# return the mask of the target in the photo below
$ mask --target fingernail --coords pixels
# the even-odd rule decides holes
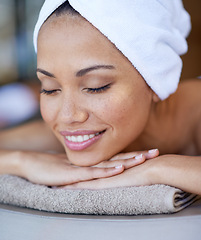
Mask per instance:
[[[117,169],[119,169],[123,167],[123,165],[119,165],[114,167]]]
[[[149,153],[154,153],[159,150],[157,149],[152,149],[147,152]]]
[[[138,155],[134,158],[137,160],[142,158],[143,156],[143,154],[139,154],[141,155]]]

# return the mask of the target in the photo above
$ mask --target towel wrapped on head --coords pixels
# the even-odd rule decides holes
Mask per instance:
[[[182,66],[180,55],[184,54],[187,50],[186,38],[190,30],[191,26],[189,14],[185,10],[181,0],[127,0],[123,1],[119,0],[112,0],[108,1],[104,0],[69,0],[70,5],[94,26],[112,42],[127,58],[139,72],[154,92],[163,100],[176,91],[180,77]],[[64,0],[46,0],[41,10],[34,32],[34,47],[37,52],[37,40],[39,31],[42,25],[53,12],[66,1]]]

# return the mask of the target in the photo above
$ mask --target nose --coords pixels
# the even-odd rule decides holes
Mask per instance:
[[[89,116],[89,111],[88,113],[87,107],[84,102],[83,99],[78,96],[73,95],[72,93],[69,93],[65,95],[62,100],[60,109],[58,113],[58,117],[61,122],[66,124],[71,125],[69,124],[83,123],[87,120]]]

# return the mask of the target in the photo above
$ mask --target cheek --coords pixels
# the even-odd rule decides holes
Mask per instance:
[[[133,92],[127,91],[123,92],[123,91],[118,94],[116,94],[112,97],[111,97],[104,101],[104,103],[98,108],[100,112],[100,117],[108,124],[112,127],[116,135],[122,134],[122,131],[128,135],[132,135],[139,134],[144,128],[148,119],[150,110],[151,103],[150,98],[148,95],[133,94]]]
[[[108,97],[102,101],[99,101],[97,105],[96,106],[96,111],[100,118],[106,123],[114,128],[115,128],[116,125],[121,125],[125,123],[126,121],[129,122],[131,111],[134,107],[134,105],[135,99],[128,98],[126,95],[120,94],[122,95],[118,94],[115,93],[113,96]]]
[[[125,121],[129,106],[126,100],[127,99],[115,98],[113,102],[112,100],[110,104],[109,102],[106,107],[107,111],[107,119],[112,123],[117,124],[121,124]]]
[[[58,111],[58,107],[57,106],[59,105],[57,105],[53,102],[47,99],[49,97],[43,96],[41,96],[40,103],[40,108],[42,117],[45,122],[48,123],[54,122],[55,118],[56,120],[56,115]]]

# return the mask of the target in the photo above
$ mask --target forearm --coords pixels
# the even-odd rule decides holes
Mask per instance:
[[[154,168],[154,174],[153,178],[155,183],[164,184],[165,184],[176,187],[185,191],[201,195],[201,157],[188,156],[176,155],[165,155],[159,157],[157,163]]]
[[[20,150],[35,151],[50,151],[63,152],[63,148],[56,138],[50,130],[41,119],[38,121],[32,122],[18,127],[7,130],[1,131],[0,134],[0,149]]]
[[[20,176],[21,175],[20,170],[20,153],[19,151],[1,150],[0,151],[0,175],[4,174],[8,174]]]

